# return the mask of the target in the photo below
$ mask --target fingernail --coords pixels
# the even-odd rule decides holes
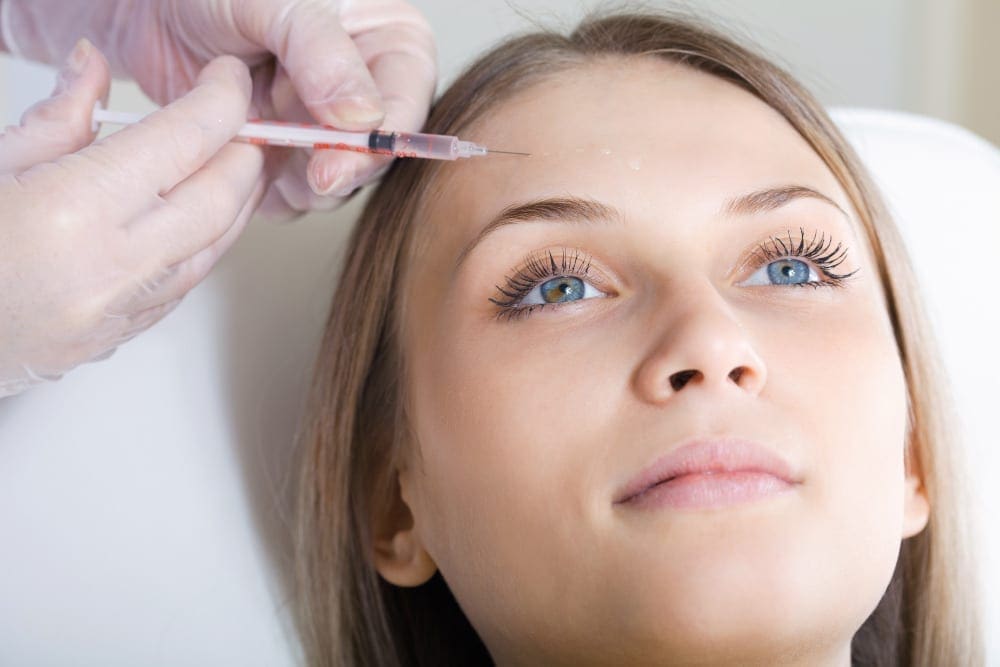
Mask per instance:
[[[380,120],[385,116],[383,111],[372,99],[360,97],[348,97],[336,100],[333,104],[333,112],[343,121],[353,124],[369,124]]]
[[[353,170],[342,168],[333,178],[329,178],[329,174],[324,174],[325,187],[322,187],[321,195],[328,195],[341,196],[344,191],[353,189]]]
[[[81,38],[76,44],[66,60],[66,67],[74,74],[78,75],[82,73],[90,57],[93,47],[91,43],[85,38]]]
[[[54,96],[62,93],[68,89],[71,84],[82,72],[85,67],[90,54],[91,46],[89,42],[85,39],[80,39],[67,58],[63,66],[59,71],[57,75],[57,82],[52,94]]]

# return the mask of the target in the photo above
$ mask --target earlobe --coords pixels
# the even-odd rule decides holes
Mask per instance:
[[[420,536],[417,530],[412,511],[402,496],[398,474],[394,472],[393,493],[381,515],[374,519],[373,532],[374,564],[380,575],[388,582],[401,587],[414,587],[423,584],[433,576],[437,569],[436,564],[424,547]]]
[[[902,530],[902,537],[907,538],[920,533],[928,523],[930,507],[925,488],[916,474],[907,474],[905,481],[904,494],[904,506]]]
[[[421,585],[430,579],[437,570],[436,565],[412,531],[398,532],[387,544],[377,542],[375,548],[375,563],[377,571],[388,582],[400,587],[413,587]]]

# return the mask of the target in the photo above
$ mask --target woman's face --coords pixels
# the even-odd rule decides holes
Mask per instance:
[[[610,59],[556,75],[502,103],[463,138],[532,157],[490,156],[448,165],[437,178],[405,284],[403,327],[415,455],[399,474],[401,497],[411,515],[387,531],[375,561],[384,578],[404,586],[422,583],[437,567],[498,664],[552,664],[697,662],[849,664],[849,640],[879,601],[891,578],[902,539],[923,529],[927,504],[904,468],[907,388],[872,258],[846,194],[818,156],[778,113],[750,94],[721,80],[652,58],[629,61]],[[790,492],[720,508],[639,507],[614,503],[620,487],[653,461],[693,436],[734,436],[755,440],[785,459],[802,480]],[[828,281],[820,260],[840,244],[842,261],[829,272],[853,275],[838,286],[794,286],[794,282]],[[552,199],[560,201],[530,208],[483,236],[485,227],[507,208]],[[803,236],[826,247],[812,259],[782,252],[774,237],[795,251]],[[761,245],[778,251],[775,259],[761,258]],[[793,196],[760,194],[775,187]]]

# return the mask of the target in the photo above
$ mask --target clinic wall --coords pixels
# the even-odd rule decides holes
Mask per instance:
[[[826,105],[898,109],[920,113],[959,123],[1000,145],[1000,79],[995,72],[1000,59],[1000,43],[992,37],[1000,23],[1000,0],[797,0],[679,0],[672,2],[646,2],[650,5],[688,8],[705,15],[752,40],[809,86]],[[532,20],[548,25],[571,25],[585,10],[610,4],[593,0],[477,0],[414,0],[430,21],[438,38],[442,86],[450,82],[469,59],[507,33],[532,26]],[[53,69],[0,56],[0,124],[13,124],[27,107],[49,94],[56,76]],[[114,83],[111,100],[116,108],[143,113],[154,108],[132,83]]]
[[[791,4],[785,0],[688,0],[676,2],[647,2],[651,6],[688,8],[750,38],[787,67],[829,105],[855,105],[888,108],[906,108],[909,102],[908,78],[904,73],[908,60],[907,34],[911,19],[913,0],[799,0]],[[439,46],[443,82],[447,84],[469,57],[495,41],[502,34],[532,26],[519,12],[545,24],[570,25],[587,9],[615,4],[590,0],[500,0],[478,1],[473,11],[465,0],[439,0],[420,3],[441,41]],[[485,30],[469,29],[475,25],[490,26]]]
[[[975,130],[1000,146],[1000,65],[1000,43],[995,36],[1000,25],[1000,2],[996,0],[970,0],[960,6],[966,7],[962,20],[962,34],[966,35],[963,52],[964,61],[961,96],[962,101],[957,118],[958,122]]]
[[[652,6],[680,6],[707,14],[761,45],[815,91],[823,103],[917,110],[921,98],[911,90],[915,84],[907,71],[913,45],[906,39],[913,24],[914,7],[927,0],[839,0],[800,0],[794,4],[783,0],[688,0],[681,2],[647,2]],[[572,24],[584,10],[606,4],[588,0],[482,0],[472,3],[462,0],[416,0],[415,4],[427,15],[438,37],[442,86],[450,81],[471,57],[507,33],[531,26],[527,16],[546,24]],[[16,121],[24,109],[50,92],[55,75],[51,68],[17,62],[5,56],[0,59],[0,119],[5,125]],[[115,82],[111,99],[113,106],[124,110],[143,111],[152,108],[133,84]]]

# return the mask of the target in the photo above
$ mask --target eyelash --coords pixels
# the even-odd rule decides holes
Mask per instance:
[[[540,259],[532,254],[526,257],[521,268],[517,269],[514,275],[505,277],[507,290],[496,284],[497,289],[507,300],[488,299],[498,307],[496,318],[510,320],[525,318],[537,308],[564,305],[564,303],[518,305],[535,287],[551,278],[569,276],[583,279],[590,269],[591,257],[574,249],[562,248],[562,257],[558,266],[551,251],[547,251],[547,257]],[[827,242],[822,235],[817,243],[815,232],[807,247],[804,240],[804,230],[800,227],[800,241],[795,249],[789,232],[787,245],[778,237],[772,237],[757,246],[754,256],[758,258],[755,268],[774,261],[789,258],[810,258],[827,279],[784,285],[790,287],[840,287],[859,270],[846,274],[836,274],[831,271],[846,259],[846,247],[842,252],[840,242],[832,251],[828,251],[833,238]]]
[[[533,304],[526,306],[517,306],[534,288],[549,278],[568,275],[582,279],[588,274],[591,263],[591,256],[583,257],[581,251],[574,249],[562,248],[561,262],[558,267],[551,251],[547,251],[547,262],[532,255],[525,258],[523,267],[517,270],[514,276],[505,277],[508,290],[496,285],[497,290],[507,298],[506,302],[491,298],[490,301],[500,307],[496,314],[496,318],[517,319],[529,315],[535,308],[553,304]]]

